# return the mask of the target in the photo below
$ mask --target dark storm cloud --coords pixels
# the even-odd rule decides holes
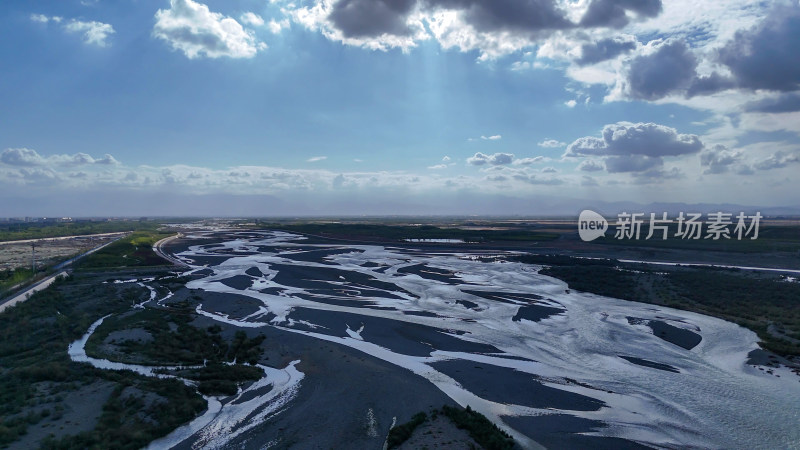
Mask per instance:
[[[791,112],[800,111],[800,93],[790,93],[788,94],[784,94],[777,97],[769,98],[747,104],[744,109],[749,112],[778,113]]]
[[[579,27],[609,27],[618,28],[630,22],[629,12],[641,18],[655,17],[662,9],[661,0],[594,0],[579,24],[571,22],[555,0],[341,0],[333,5],[333,9],[328,18],[334,27],[347,37],[375,37],[385,34],[407,37],[412,32],[406,24],[409,16],[416,8],[429,12],[440,10],[462,11],[465,22],[480,32],[512,32],[534,35],[544,32]]]
[[[753,89],[764,89],[778,91],[791,91],[800,89],[800,57],[798,57],[798,43],[800,43],[800,5],[796,4],[790,6],[777,6],[765,20],[751,29],[737,32],[732,40],[718,52],[718,60],[729,67],[739,87]]]
[[[413,9],[417,0],[341,0],[335,4],[334,8],[329,17],[332,23],[347,37],[361,37],[378,36],[382,34],[389,34],[401,36],[411,34],[405,22],[408,15]]]
[[[464,11],[466,21],[480,31],[495,31],[512,30],[530,32],[570,28],[574,25],[566,18],[565,12],[557,7],[555,0],[424,0],[423,4],[425,8],[432,10],[441,9],[460,10]]]
[[[736,82],[715,72],[714,71],[711,75],[703,77],[698,77],[693,80],[686,93],[687,97],[710,94],[724,90],[736,87]]]
[[[600,40],[596,42],[583,44],[581,48],[581,57],[576,60],[577,64],[582,65],[592,64],[615,58],[618,55],[634,50],[636,47],[636,42],[634,38],[615,37]]]
[[[632,12],[641,18],[649,18],[656,17],[662,10],[662,5],[661,0],[593,0],[580,22],[580,25],[587,27],[605,27],[620,28],[626,26],[630,21],[628,12]]]
[[[784,5],[775,7],[761,23],[750,29],[738,31],[730,41],[716,52],[715,60],[730,70],[731,76],[724,76],[717,72],[701,77],[696,74],[697,59],[682,40],[662,45],[654,54],[640,56],[632,60],[628,74],[629,96],[636,99],[656,100],[671,94],[680,94],[688,97],[711,94],[733,88],[753,90],[759,89],[788,92],[800,89],[800,60],[797,45],[800,40],[800,5]],[[775,108],[778,113],[797,109],[797,99],[788,98],[785,103],[759,105],[766,108]]]
[[[674,92],[684,91],[690,87],[696,76],[697,59],[689,50],[685,42],[679,40],[662,44],[655,53],[639,56],[632,60],[628,74],[629,92],[632,98],[647,100],[656,100]]]

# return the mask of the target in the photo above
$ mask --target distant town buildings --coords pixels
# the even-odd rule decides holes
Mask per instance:
[[[71,217],[0,217],[0,223],[64,223],[87,222],[127,221],[148,221],[149,217],[139,217],[135,218],[129,217],[100,217],[80,218],[76,219]]]
[[[0,222],[7,223],[66,223],[73,222],[73,219],[70,217],[16,217],[4,218],[0,217]]]

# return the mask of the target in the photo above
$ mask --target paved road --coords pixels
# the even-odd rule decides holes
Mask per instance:
[[[174,257],[162,249],[162,246],[169,242],[173,240],[182,237],[180,233],[160,240],[155,243],[152,247],[156,254],[166,260],[178,266],[185,267],[189,267],[189,265],[179,259]]]

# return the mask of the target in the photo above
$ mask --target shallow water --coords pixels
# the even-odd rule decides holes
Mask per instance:
[[[264,233],[263,237],[221,240],[212,246],[195,246],[177,255],[187,262],[197,256],[240,254],[210,267],[215,273],[189,283],[189,288],[244,295],[258,302],[258,311],[239,318],[226,313],[223,306],[210,311],[201,304],[198,313],[241,327],[273,326],[348,346],[410,370],[426,378],[458,402],[482,412],[525,443],[535,445],[502,421],[505,416],[564,414],[601,421],[608,425],[590,434],[620,437],[657,446],[746,447],[790,448],[800,443],[800,381],[787,370],[778,370],[779,377],[766,374],[746,364],[747,354],[758,347],[756,334],[733,323],[699,314],[572,291],[561,281],[536,273],[539,267],[507,262],[488,263],[474,261],[465,253],[427,255],[422,252],[372,246],[304,245],[301,238],[285,233]],[[452,359],[474,361],[533,375],[531,382],[597,400],[604,405],[598,410],[582,411],[570,408],[534,407],[489,400],[495,395],[467,391],[471,375],[462,373],[462,383],[431,367],[434,362]],[[378,337],[358,319],[319,331],[320,325],[306,314],[301,322],[291,319],[301,309],[327,313],[340,312],[422,325],[460,340],[496,346],[500,354],[458,352],[432,348],[428,357],[390,350],[386,336],[381,336],[383,346],[369,341]],[[655,336],[648,324],[652,319],[699,334],[703,340],[689,351]],[[522,294],[536,294],[542,298],[534,302],[561,312],[537,321],[513,319],[521,307],[531,304]],[[326,256],[317,261],[298,261],[282,255],[283,248],[351,249]],[[219,281],[243,274],[253,279],[250,286],[240,290]],[[445,280],[421,273],[403,273],[400,269],[424,263],[433,275],[452,274]],[[313,268],[341,270],[339,277],[313,279]],[[364,306],[331,302],[353,297],[360,289],[370,295],[355,295]],[[278,268],[293,271],[277,283]],[[263,276],[248,276],[244,271],[256,267]],[[413,315],[422,311],[436,315]],[[485,296],[473,294],[484,290]]]

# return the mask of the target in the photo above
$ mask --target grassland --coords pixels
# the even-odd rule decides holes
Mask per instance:
[[[76,267],[82,269],[105,269],[129,267],[149,267],[169,264],[153,252],[152,246],[159,240],[172,234],[152,231],[137,231],[128,236],[113,243],[87,256],[76,263]]]
[[[29,279],[34,275],[32,270],[28,268],[18,268],[0,271],[0,293],[12,287]]]

